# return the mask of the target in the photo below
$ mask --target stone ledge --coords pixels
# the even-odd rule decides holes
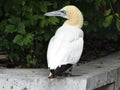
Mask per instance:
[[[48,70],[44,69],[0,69],[0,90],[118,90],[118,89],[120,86],[120,60],[119,58],[120,52],[118,52],[103,58],[84,64],[80,64],[79,66],[75,66],[72,72],[72,74],[76,75],[80,75],[81,76],[70,77],[58,78],[51,81],[47,78],[49,73]],[[100,89],[101,88],[103,89]]]

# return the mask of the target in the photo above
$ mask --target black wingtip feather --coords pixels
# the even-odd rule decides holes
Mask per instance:
[[[49,71],[53,74],[47,78],[50,78],[48,79],[56,78],[58,76],[62,76],[62,75],[65,71],[71,67],[72,67],[72,64],[68,64],[64,65],[61,65],[61,67],[57,67],[55,70],[53,69]]]

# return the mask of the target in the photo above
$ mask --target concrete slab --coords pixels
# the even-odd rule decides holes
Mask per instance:
[[[69,77],[63,77],[52,80],[51,81],[47,78],[49,73],[48,70],[44,69],[0,69],[0,90],[118,90],[118,89],[120,86],[120,60],[119,58],[120,52],[118,52],[113,54],[99,59],[85,64],[80,64],[79,66],[75,66],[72,71],[73,76],[74,75],[78,75],[79,76]]]
[[[0,90],[76,90],[78,88],[80,90],[85,90],[86,86],[86,80],[81,78],[81,79],[76,77],[72,78],[68,77],[70,78],[62,78],[56,79],[52,81],[51,81],[47,78],[48,76],[48,71],[43,69],[15,69],[1,69],[0,72],[1,73],[0,76]],[[83,84],[84,82],[84,85],[80,85],[78,84]],[[71,86],[72,85],[74,86]]]

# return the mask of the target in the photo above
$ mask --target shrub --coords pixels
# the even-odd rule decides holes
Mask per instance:
[[[62,24],[64,20],[56,17],[45,17],[44,14],[45,12],[59,9],[66,5],[71,4],[73,4],[80,8],[80,9],[83,13],[85,20],[83,29],[85,33],[86,36],[89,35],[96,37],[115,40],[119,39],[120,31],[120,9],[118,8],[120,4],[119,0],[72,0],[64,1],[64,3],[60,1],[52,0],[54,1],[42,0],[1,0],[0,7],[0,51],[3,51],[7,53],[9,57],[11,63],[12,63],[20,67],[46,67],[46,52],[49,39],[54,35],[54,33],[58,27]]]

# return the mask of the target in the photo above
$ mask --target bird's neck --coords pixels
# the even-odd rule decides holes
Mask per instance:
[[[76,26],[77,27],[82,28],[83,24],[83,20],[81,20],[75,19],[77,20],[73,19],[68,20],[65,22],[68,22],[66,23],[72,26]]]

